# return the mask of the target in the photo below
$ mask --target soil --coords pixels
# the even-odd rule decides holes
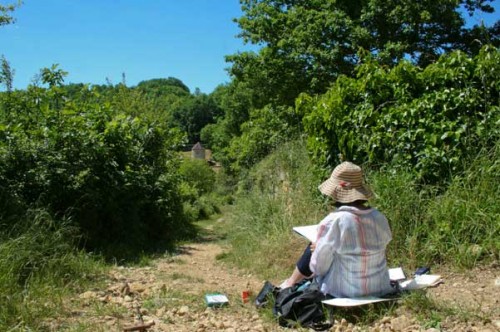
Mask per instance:
[[[144,267],[116,267],[110,272],[105,285],[99,289],[88,290],[80,294],[78,299],[73,299],[71,317],[46,322],[50,330],[120,331],[143,324],[155,324],[143,331],[153,332],[160,331],[228,331],[309,331],[305,329],[287,329],[279,327],[272,317],[270,308],[256,309],[252,301],[264,283],[259,277],[226,265],[219,258],[227,249],[219,242],[205,238],[200,241],[182,246],[176,255],[156,259]],[[428,296],[439,304],[453,309],[452,314],[432,324],[433,317],[426,317],[400,304],[388,315],[383,314],[368,325],[353,324],[344,319],[337,320],[329,331],[500,331],[500,267],[496,264],[466,272],[455,272],[442,268],[431,273],[443,275],[444,282],[437,287],[426,290]],[[220,308],[208,308],[203,297],[209,293],[223,293],[230,299],[228,305]],[[251,291],[248,303],[242,300],[242,291]]]

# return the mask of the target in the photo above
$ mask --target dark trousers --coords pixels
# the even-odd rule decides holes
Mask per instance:
[[[300,273],[305,276],[308,277],[312,276],[313,273],[310,269],[309,265],[311,258],[312,252],[310,248],[310,243],[305,249],[302,255],[297,262],[296,266]]]

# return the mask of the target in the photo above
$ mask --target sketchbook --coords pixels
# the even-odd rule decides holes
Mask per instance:
[[[405,280],[406,278],[406,276],[402,268],[400,267],[396,267],[398,268],[392,268],[388,269],[389,277],[391,281],[398,281]]]
[[[430,287],[434,287],[443,282],[443,278],[439,275],[435,275],[425,274],[423,275],[417,275],[412,279],[406,280],[399,282],[399,286],[401,290],[411,290],[422,289]]]
[[[312,242],[316,242],[317,238],[317,229],[318,225],[314,224],[316,225],[301,226],[293,227],[293,230],[300,235]]]

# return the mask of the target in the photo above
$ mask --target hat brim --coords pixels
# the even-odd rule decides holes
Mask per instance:
[[[322,194],[329,196],[333,198],[335,202],[346,203],[350,203],[359,200],[367,200],[373,196],[373,194],[369,187],[364,184],[356,187],[343,187],[334,179],[330,178],[323,182],[318,188]]]

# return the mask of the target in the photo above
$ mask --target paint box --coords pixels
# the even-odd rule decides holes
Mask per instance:
[[[205,300],[208,307],[220,307],[224,306],[228,304],[228,299],[226,295],[222,294],[214,293],[216,294],[206,294],[205,296]]]

